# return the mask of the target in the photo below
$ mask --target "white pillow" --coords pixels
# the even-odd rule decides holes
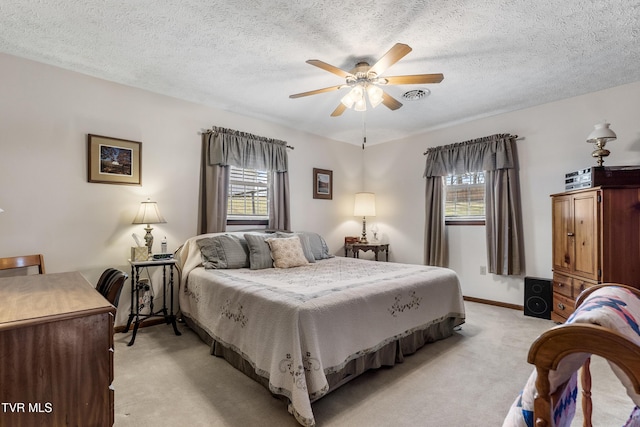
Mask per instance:
[[[309,263],[308,262],[303,251],[300,239],[297,235],[289,238],[269,238],[264,241],[269,245],[271,252],[271,256],[274,262],[274,268],[288,268],[306,265]]]

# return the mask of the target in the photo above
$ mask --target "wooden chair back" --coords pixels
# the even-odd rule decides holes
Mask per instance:
[[[44,259],[42,254],[36,254],[34,255],[16,256],[14,257],[0,258],[0,270],[23,269],[30,267],[38,267],[39,274],[45,274],[45,270]]]
[[[552,413],[557,398],[561,393],[564,385],[559,387],[555,394],[550,393],[549,371],[557,368],[561,360],[566,356],[576,353],[587,353],[597,355],[609,361],[614,363],[626,373],[636,393],[640,394],[640,347],[618,332],[595,324],[575,323],[557,326],[543,333],[531,346],[528,357],[528,362],[535,365],[537,371],[536,388],[538,393],[534,403],[534,426],[539,427],[549,427],[553,426]],[[593,407],[591,396],[590,356],[584,363],[581,370],[582,405],[583,415],[583,427],[592,427],[591,419]],[[626,285],[611,283],[594,286],[584,291],[576,301],[576,308],[582,304],[587,296],[597,289],[611,285],[629,289],[640,298],[640,290]]]
[[[117,307],[122,288],[128,278],[127,274],[117,269],[111,268],[107,268],[102,274],[98,281],[96,288],[111,304]]]

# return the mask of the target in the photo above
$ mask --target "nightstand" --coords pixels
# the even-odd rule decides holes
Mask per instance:
[[[350,238],[345,238],[345,257],[348,256],[349,251],[351,251],[354,258],[359,258],[359,251],[373,251],[374,253],[375,260],[378,261],[378,256],[379,252],[385,252],[387,263],[389,256],[389,244],[376,242],[363,243],[357,242],[349,241]]]
[[[139,326],[144,320],[154,317],[163,317],[167,324],[171,323],[176,336],[182,334],[177,328],[176,321],[176,317],[173,310],[174,302],[174,291],[173,293],[175,259],[163,259],[161,260],[137,261],[128,260],[131,266],[131,305],[129,317],[124,333],[128,332],[132,322],[134,325],[133,334],[128,346],[133,346]],[[149,268],[162,267],[162,288],[163,304],[160,310],[154,312],[152,295],[149,304],[150,309],[149,313],[141,314],[140,296],[145,292],[146,283],[140,281],[140,268]],[[169,294],[170,305],[167,308],[167,294]],[[167,268],[169,271],[169,279],[167,283]]]

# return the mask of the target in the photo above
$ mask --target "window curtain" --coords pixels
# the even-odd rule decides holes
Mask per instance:
[[[425,195],[426,207],[425,230],[425,245],[424,252],[426,265],[439,266],[443,267],[447,265],[447,255],[445,233],[444,198],[444,179],[440,176],[426,177],[426,191]]]
[[[446,266],[446,253],[444,228],[444,176],[485,171],[485,201],[487,256],[488,271],[493,274],[504,275],[518,275],[524,272],[523,236],[521,207],[517,168],[517,156],[514,136],[507,134],[499,134],[445,146],[430,148],[426,153],[427,157],[424,175],[426,182],[425,264],[429,265]]]
[[[270,190],[269,223],[268,228],[288,230],[290,226],[288,159],[286,142],[257,136],[242,132],[215,127],[203,134],[199,215],[199,234],[226,231],[229,172],[228,165],[244,168],[271,171],[272,175]]]

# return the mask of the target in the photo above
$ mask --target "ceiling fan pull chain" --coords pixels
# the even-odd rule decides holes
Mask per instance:
[[[363,140],[362,147],[363,151],[365,149],[366,139],[366,119],[365,114],[366,116],[366,111],[364,111],[362,112],[363,124]]]

